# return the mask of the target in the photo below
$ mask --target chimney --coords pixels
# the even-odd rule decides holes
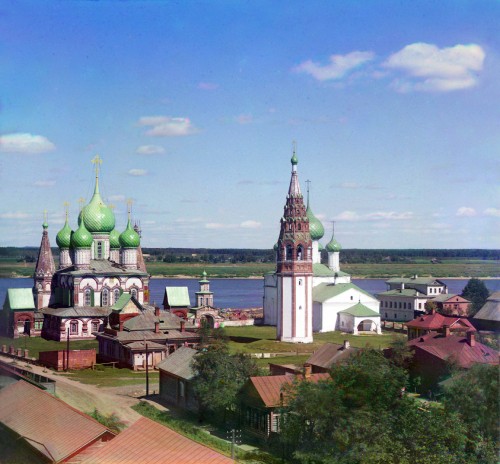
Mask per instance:
[[[472,347],[474,347],[476,343],[475,334],[473,331],[468,331],[466,335],[467,335],[467,343]]]
[[[185,321],[183,320],[181,321],[180,322],[180,332],[184,332],[185,330]]]
[[[312,369],[312,365],[310,364],[304,364],[304,377],[305,379],[309,379],[311,377]]]
[[[343,345],[343,349],[349,349],[350,347],[350,342],[348,340],[344,340]]]
[[[122,318],[120,316],[119,319],[119,330],[120,332],[123,331],[124,322]]]
[[[155,306],[154,311],[155,316],[159,317],[160,315],[160,308],[157,306]]]
[[[443,328],[443,332],[445,337],[449,337],[450,335],[450,325],[444,325]]]
[[[435,308],[432,308],[430,312],[431,315],[435,315],[436,313],[436,312]]]
[[[159,321],[155,321],[155,326],[154,331],[156,334],[160,333],[160,323]]]

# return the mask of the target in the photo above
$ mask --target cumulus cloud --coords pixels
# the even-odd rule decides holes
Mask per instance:
[[[215,90],[219,87],[218,84],[213,83],[209,82],[201,82],[198,84],[198,88],[202,90],[207,90],[212,91],[210,90]]]
[[[142,155],[150,155],[161,154],[165,153],[165,149],[163,147],[156,145],[142,145],[137,148],[136,153]]]
[[[33,183],[34,186],[42,188],[48,188],[54,186],[56,182],[53,180],[48,180],[44,181],[42,180],[38,180]]]
[[[360,67],[370,61],[374,59],[375,55],[373,52],[365,51],[354,51],[345,55],[330,55],[328,63],[323,65],[309,60],[303,62],[294,68],[293,71],[309,74],[317,80],[321,81],[332,80],[337,80],[342,78],[353,70]]]
[[[482,69],[485,56],[485,52],[479,45],[473,44],[464,45],[460,44],[451,47],[439,48],[435,45],[426,43],[415,43],[406,46],[401,50],[391,55],[382,65],[387,68],[399,71],[403,74],[403,78],[393,82],[394,87],[401,92],[416,91],[427,91],[444,92],[474,87],[477,83],[477,75]]]
[[[129,175],[134,176],[143,176],[147,175],[147,170],[143,169],[130,169],[128,172]]]
[[[25,219],[29,217],[29,215],[25,213],[21,212],[7,212],[5,213],[0,213],[0,218],[3,219]]]
[[[165,137],[186,136],[196,133],[198,130],[194,127],[189,118],[162,116],[146,116],[140,118],[138,122],[139,126],[148,126],[151,128],[145,132],[147,136]]]
[[[456,215],[456,216],[463,217],[472,217],[477,215],[476,211],[474,208],[470,207],[461,207],[457,210]]]
[[[496,208],[486,208],[483,213],[485,216],[496,217],[500,217],[500,209]]]
[[[7,153],[32,154],[39,154],[49,152],[55,150],[55,145],[45,137],[40,135],[35,135],[28,133],[13,133],[0,136],[0,152]]]
[[[240,225],[241,228],[254,229],[260,228],[262,225],[260,222],[252,220],[245,220],[247,221],[243,221]]]
[[[414,217],[413,212],[405,211],[407,212],[380,211],[369,213],[362,215],[356,212],[352,211],[344,211],[334,218],[337,221],[344,221],[348,222],[359,221],[395,221],[412,219]]]

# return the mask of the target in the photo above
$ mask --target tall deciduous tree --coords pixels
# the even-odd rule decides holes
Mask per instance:
[[[471,302],[469,310],[469,316],[475,315],[481,308],[485,303],[489,295],[489,291],[483,282],[479,279],[475,278],[471,278],[466,285],[463,290],[461,296]]]

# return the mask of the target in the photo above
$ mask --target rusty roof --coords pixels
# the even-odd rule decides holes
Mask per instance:
[[[406,326],[410,328],[417,328],[429,330],[435,330],[440,329],[447,325],[452,329],[461,328],[474,331],[476,330],[472,324],[467,319],[456,316],[446,316],[436,312],[430,314],[426,314],[418,317],[411,321],[405,323]]]
[[[59,462],[97,440],[104,435],[112,435],[108,429],[93,419],[46,392],[24,381],[19,381],[0,390],[0,422],[20,436],[28,443],[53,462]]]
[[[136,422],[80,464],[202,464],[227,464],[234,463],[233,460],[207,447],[197,443],[158,423],[143,417]]]
[[[342,345],[330,343],[326,343],[313,353],[306,363],[328,369],[334,364],[346,360],[359,349],[350,346],[346,348]]]
[[[275,407],[281,405],[281,394],[285,386],[291,384],[296,380],[304,380],[303,376],[298,376],[287,374],[286,375],[266,376],[250,377],[250,381],[256,390],[266,407]],[[318,374],[312,374],[307,378],[305,380],[315,382],[315,383],[321,380],[326,380],[330,378],[329,373],[322,373]]]
[[[499,360],[499,353],[496,351],[479,342],[475,341],[474,346],[471,346],[466,337],[451,334],[448,337],[443,334],[435,332],[431,332],[421,337],[418,337],[408,342],[408,346],[418,350],[423,350],[436,357],[443,360],[452,360],[457,363],[460,367],[467,368],[471,367],[474,363],[493,364],[498,364]]]

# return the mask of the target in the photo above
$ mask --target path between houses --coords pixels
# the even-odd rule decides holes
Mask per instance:
[[[56,381],[56,396],[73,407],[87,414],[93,412],[94,409],[98,409],[104,415],[115,413],[118,418],[128,426],[133,423],[142,416],[131,408],[141,400],[137,397],[146,394],[141,386],[107,387],[97,387],[93,385],[85,384],[55,373],[40,366],[32,365],[27,365],[28,367],[17,364],[18,367],[22,367],[35,373],[47,377]],[[12,363],[12,359],[1,356],[2,360]],[[158,385],[151,385],[151,391],[155,390],[158,391]],[[161,410],[162,408],[159,404],[155,402],[150,403]]]

